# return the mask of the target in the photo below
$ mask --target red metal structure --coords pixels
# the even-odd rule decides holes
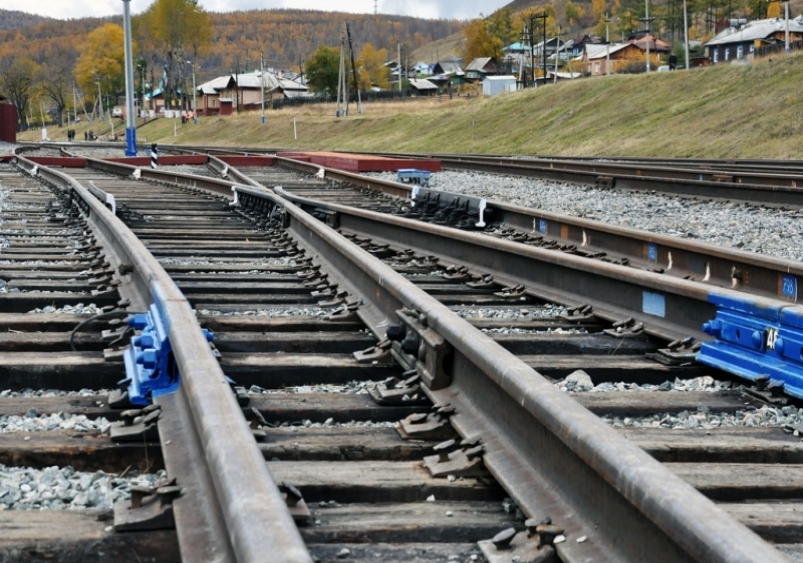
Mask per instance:
[[[16,143],[16,129],[17,119],[15,107],[8,98],[0,95],[0,141],[12,143]]]

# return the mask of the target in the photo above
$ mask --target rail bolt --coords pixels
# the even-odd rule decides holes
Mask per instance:
[[[516,534],[515,528],[511,527],[500,532],[493,537],[491,541],[493,543],[497,550],[509,550],[511,547],[511,543],[514,538]]]

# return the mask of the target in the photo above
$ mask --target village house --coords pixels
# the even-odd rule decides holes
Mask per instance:
[[[278,99],[303,97],[309,95],[307,85],[299,75],[280,72],[278,73],[266,71],[263,76],[258,71],[248,74],[238,74],[222,76],[197,86],[198,102],[198,110],[206,115],[220,113],[220,100],[224,99],[231,102],[233,109],[255,109],[261,106],[262,100],[262,88],[264,88],[264,98],[266,102]]]
[[[782,19],[765,19],[750,22],[740,28],[729,27],[718,34],[705,45],[706,57],[711,64],[746,58],[752,55],[755,49],[762,46],[785,42],[786,21]],[[803,40],[803,18],[799,17],[789,20],[790,41]]]

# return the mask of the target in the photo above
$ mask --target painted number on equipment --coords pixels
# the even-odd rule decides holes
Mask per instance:
[[[775,350],[776,345],[778,337],[778,330],[774,328],[765,328],[765,345],[767,350]]]
[[[781,291],[782,295],[788,297],[795,299],[797,298],[797,282],[796,277],[789,275],[782,275]]]

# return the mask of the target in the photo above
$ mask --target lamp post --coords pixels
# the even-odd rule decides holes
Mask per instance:
[[[136,126],[136,117],[134,111],[134,84],[133,63],[130,0],[123,0],[124,9],[125,80],[126,84],[126,148],[125,152],[126,156],[132,157],[137,155]]]
[[[196,70],[194,62],[188,60],[187,63],[192,65],[192,73],[193,95],[193,123],[197,125],[197,99],[196,76]],[[264,99],[263,101],[263,124],[264,122]]]

